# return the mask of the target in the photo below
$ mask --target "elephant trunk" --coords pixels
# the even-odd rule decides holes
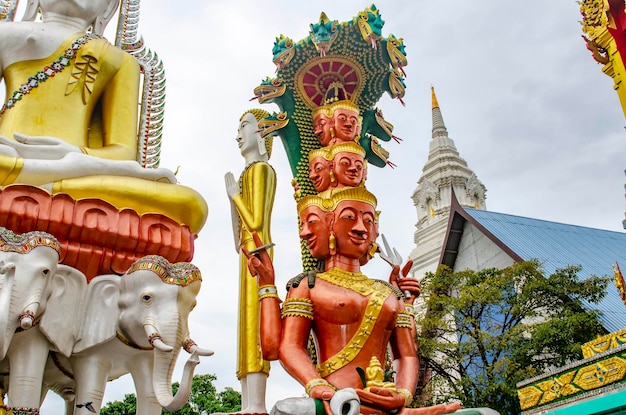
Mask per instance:
[[[14,332],[17,327],[17,319],[11,318],[11,313],[12,303],[11,298],[13,293],[14,275],[14,267],[8,270],[6,265],[2,264],[0,267],[0,361],[4,359],[5,357]]]
[[[193,353],[187,361],[184,367],[179,389],[175,395],[172,394],[171,383],[172,374],[181,346],[183,338],[181,325],[178,318],[172,318],[170,322],[160,334],[167,340],[175,339],[175,345],[171,351],[165,352],[158,349],[154,351],[153,380],[153,386],[157,400],[164,409],[170,412],[174,412],[182,408],[189,398],[195,366],[200,363],[198,353]]]

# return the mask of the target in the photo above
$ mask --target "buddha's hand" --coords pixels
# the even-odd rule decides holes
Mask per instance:
[[[232,200],[236,195],[240,194],[240,191],[239,186],[237,182],[233,173],[229,172],[224,175],[226,190],[228,197]]]
[[[56,159],[61,159],[69,153],[82,153],[81,149],[77,146],[68,143],[59,138],[44,136],[30,136],[19,133],[14,133],[14,140],[10,140],[4,137],[0,137],[0,145],[9,146],[16,150],[19,156],[25,159],[45,159],[49,160]]]
[[[255,231],[252,235],[258,250],[249,251],[244,247],[240,248],[248,260],[248,268],[252,276],[258,277],[257,283],[259,287],[275,284],[275,274],[272,261],[262,241]]]
[[[16,157],[21,157],[20,156],[18,152],[13,146],[7,143],[12,142],[14,141],[9,139],[3,136],[0,136],[0,155],[3,155],[18,158]]]
[[[384,410],[387,412],[399,409],[404,407],[406,400],[405,396],[388,388],[376,387],[372,387],[367,391],[360,389],[356,390],[362,404],[368,405],[377,408]]]

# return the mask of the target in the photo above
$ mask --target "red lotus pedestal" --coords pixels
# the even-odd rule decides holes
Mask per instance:
[[[84,273],[89,281],[97,275],[114,273],[123,274],[132,263],[146,255],[160,255],[172,263],[189,261],[193,258],[194,244],[197,235],[191,232],[188,226],[179,224],[167,217],[160,214],[140,214],[130,209],[119,210],[110,204],[100,199],[88,199],[76,200],[65,194],[52,195],[38,187],[26,185],[11,185],[0,190],[0,226],[5,227],[16,233],[22,233],[35,230],[48,232],[57,238],[62,247],[61,263],[75,268]]]

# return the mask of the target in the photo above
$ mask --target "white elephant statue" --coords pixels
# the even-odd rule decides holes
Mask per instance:
[[[133,378],[136,390],[138,415],[160,415],[162,407],[171,412],[178,410],[187,402],[190,393],[194,368],[199,362],[199,355],[213,355],[211,351],[199,348],[189,337],[188,316],[196,304],[196,297],[200,289],[201,277],[199,270],[190,263],[171,264],[163,257],[152,255],[135,262],[123,276],[105,275],[96,277],[90,281],[83,312],[84,322],[70,360],[76,384],[75,395],[75,414],[99,413],[107,380],[129,373]],[[191,354],[185,365],[178,392],[173,396],[171,388],[171,377],[181,346]]]
[[[60,245],[56,239],[48,233],[35,231],[17,235],[5,228],[0,228],[0,367],[9,367],[8,396],[6,406],[16,408],[23,408],[22,413],[38,409],[46,391],[42,391],[42,381],[49,351],[54,350],[66,356],[70,355],[76,341],[81,319],[78,318],[87,283],[86,276],[73,268],[59,264]]]

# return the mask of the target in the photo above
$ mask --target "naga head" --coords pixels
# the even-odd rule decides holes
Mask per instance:
[[[376,49],[376,40],[380,38],[382,34],[382,29],[384,22],[381,17],[378,9],[373,5],[358,13],[357,17],[355,17],[355,23],[357,24],[362,37],[366,42],[370,42],[373,48]]]
[[[401,72],[396,69],[389,71],[387,86],[388,87],[387,91],[392,98],[397,98],[401,102],[403,106],[405,105],[402,99],[404,97],[406,86],[404,79]]]
[[[261,132],[261,136],[267,140],[269,138],[277,134],[277,131],[283,128],[288,124],[289,120],[286,112],[280,112],[271,114],[259,121],[258,126]]]
[[[394,69],[398,68],[405,77],[406,75],[403,69],[408,63],[405,50],[405,46],[403,42],[403,38],[396,38],[394,34],[390,34],[386,41],[386,49],[388,58],[391,65]]]
[[[282,97],[286,90],[286,84],[279,78],[267,78],[261,82],[261,84],[254,88],[254,92],[255,96],[251,99],[258,99],[259,103],[262,104],[267,102],[270,103],[275,102],[276,98]]]
[[[273,57],[273,63],[277,66],[277,72],[289,64],[293,58],[295,54],[295,45],[292,39],[281,34],[280,36],[276,38],[272,51]]]
[[[338,28],[339,24],[337,20],[331,21],[323,11],[317,23],[310,24],[310,28],[309,37],[314,44],[321,57],[324,57],[330,49],[331,45],[338,33]]]

